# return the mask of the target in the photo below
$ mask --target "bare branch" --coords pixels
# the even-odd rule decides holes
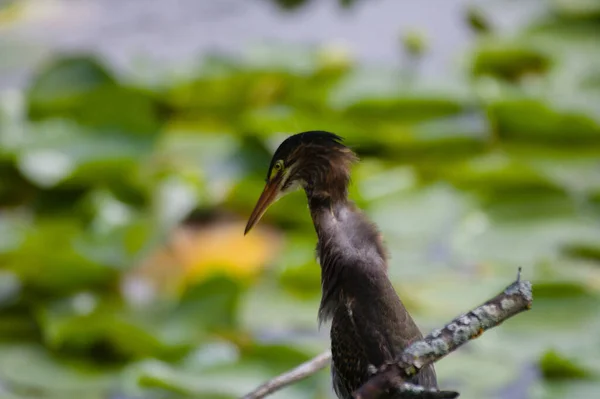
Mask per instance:
[[[520,267],[516,281],[507,287],[504,291],[473,310],[454,319],[443,328],[433,331],[422,340],[417,341],[408,346],[394,362],[383,365],[353,396],[357,399],[375,399],[389,392],[400,389],[402,385],[424,367],[441,359],[465,343],[480,336],[483,332],[500,324],[509,318],[531,308],[533,298],[531,283],[527,281],[520,281]]]
[[[401,378],[393,379],[385,381],[390,383],[390,385],[385,387],[387,391],[394,392],[394,398],[411,399],[453,399],[459,396],[459,393],[454,391],[441,391],[437,389],[426,388],[420,385],[404,382]]]
[[[331,357],[331,352],[327,351],[289,371],[274,378],[268,381],[250,393],[244,396],[242,399],[259,399],[267,396],[283,388],[307,377],[326,367],[330,363]]]
[[[429,389],[407,382],[424,367],[441,359],[467,342],[480,336],[483,332],[500,324],[509,318],[531,308],[533,300],[531,282],[520,280],[521,267],[517,279],[501,293],[478,307],[456,318],[441,329],[434,330],[423,339],[410,344],[395,361],[385,364],[375,371],[371,379],[353,394],[356,399],[376,399],[393,392],[402,398],[429,399],[448,399],[458,397],[458,392]],[[332,352],[328,351],[275,378],[268,381],[241,399],[260,399],[313,374],[329,364]]]

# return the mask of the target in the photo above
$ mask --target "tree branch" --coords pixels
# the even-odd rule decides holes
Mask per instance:
[[[401,398],[436,399],[456,398],[459,394],[453,391],[442,391],[430,389],[407,382],[418,373],[420,369],[441,359],[467,342],[480,336],[483,332],[500,324],[509,318],[531,308],[533,300],[531,282],[520,280],[521,267],[519,270],[517,279],[502,292],[478,307],[456,318],[442,328],[433,331],[424,338],[409,345],[397,359],[380,367],[364,385],[353,394],[355,399],[376,399],[395,391]],[[327,351],[293,369],[270,380],[241,399],[260,399],[313,374],[329,364],[332,352]]]
[[[531,308],[533,300],[531,282],[520,280],[521,267],[516,278],[518,279],[495,297],[467,313],[457,317],[441,329],[433,331],[424,338],[409,345],[395,361],[381,366],[367,382],[353,394],[356,399],[376,399],[387,393],[398,390],[403,391],[402,386],[422,368],[441,359],[467,342],[480,336],[483,332],[500,324],[509,318]]]
[[[328,365],[331,359],[331,351],[327,351],[306,362],[301,364],[295,368],[272,379],[263,384],[253,391],[243,397],[242,399],[258,399],[263,398],[283,388],[307,377],[315,373]]]

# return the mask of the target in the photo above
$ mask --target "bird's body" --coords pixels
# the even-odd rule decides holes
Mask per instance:
[[[267,185],[248,223],[247,231],[254,225],[266,210],[269,204],[298,184],[305,189],[311,215],[318,238],[317,253],[321,269],[322,296],[319,311],[319,323],[331,321],[332,378],[335,391],[339,399],[350,399],[354,391],[367,381],[374,369],[393,359],[411,342],[423,338],[421,333],[396,293],[387,275],[387,259],[380,232],[348,198],[347,189],[350,178],[350,165],[357,160],[353,152],[341,143],[341,138],[328,132],[306,132],[289,137],[280,146],[275,153],[268,172]],[[427,388],[438,388],[433,366],[428,366],[419,372],[413,382]]]
[[[337,395],[340,399],[351,399],[351,393],[364,384],[370,376],[373,368],[393,359],[412,341],[422,338],[421,333],[402,303],[387,276],[387,263],[379,232],[351,202],[333,206],[333,213],[326,207],[321,209],[310,207],[319,240],[317,250],[322,270],[322,286],[328,289],[324,291],[319,314],[321,321],[331,320],[332,381]],[[437,388],[435,372],[432,366],[421,372],[413,382],[428,388]]]

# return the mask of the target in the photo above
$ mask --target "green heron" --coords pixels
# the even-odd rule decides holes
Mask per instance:
[[[350,399],[353,392],[368,380],[375,368],[394,358],[411,342],[422,338],[422,334],[396,293],[387,275],[387,264],[386,253],[381,236],[376,227],[348,198],[351,165],[359,160],[354,152],[342,143],[343,139],[335,134],[323,131],[310,131],[293,135],[284,140],[275,152],[268,169],[266,185],[250,217],[245,230],[245,234],[258,222],[271,204],[284,195],[297,188],[303,188],[307,196],[310,212],[318,239],[317,254],[321,268],[321,286],[322,294],[318,315],[319,324],[331,320],[330,334],[332,358],[331,372],[334,390],[340,399]],[[411,382],[427,388],[437,389],[436,373],[432,365],[420,371]]]

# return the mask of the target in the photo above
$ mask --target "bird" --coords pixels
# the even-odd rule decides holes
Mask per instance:
[[[332,357],[331,374],[333,389],[339,399],[347,399],[373,375],[374,370],[397,356],[411,343],[424,337],[400,299],[388,276],[388,257],[382,236],[376,225],[349,199],[348,191],[352,166],[358,162],[358,155],[345,144],[343,138],[331,132],[314,130],[295,134],[286,138],[275,151],[268,168],[265,186],[248,220],[244,233],[245,236],[259,221],[273,203],[285,195],[298,189],[303,189],[307,198],[309,210],[317,237],[316,254],[321,270],[321,298],[318,311],[318,325],[331,321],[330,340]],[[428,365],[417,373],[410,382],[433,390],[437,389],[437,377],[433,365]]]

